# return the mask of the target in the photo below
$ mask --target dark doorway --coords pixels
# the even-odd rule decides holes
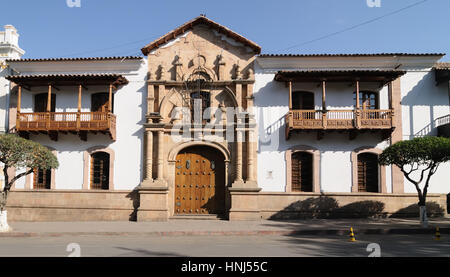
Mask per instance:
[[[108,190],[109,188],[110,161],[110,157],[108,153],[102,152],[98,152],[91,155],[91,189],[98,190]]]
[[[292,183],[292,191],[297,192],[313,192],[313,155],[309,153],[305,152],[297,152],[292,154],[292,179],[291,177]]]
[[[379,177],[378,179],[379,172],[378,159],[378,155],[370,153],[363,153],[358,155],[358,192],[379,192]]]
[[[48,96],[48,94],[47,93],[43,93],[41,94],[36,94],[35,97],[34,108],[34,112],[40,113],[41,112],[47,112]],[[50,112],[55,112],[56,108],[56,96],[55,94],[51,94],[51,103]]]
[[[293,92],[292,103],[292,109],[295,110],[315,110],[314,99],[314,93],[310,92],[299,91],[295,91]]]

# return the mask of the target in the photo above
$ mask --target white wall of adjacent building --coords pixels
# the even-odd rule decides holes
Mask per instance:
[[[368,132],[358,135],[355,140],[350,140],[348,134],[335,132],[325,134],[322,140],[318,140],[316,132],[292,134],[289,140],[285,139],[284,117],[288,111],[289,91],[284,83],[274,81],[275,73],[284,68],[260,68],[257,63],[255,70],[255,81],[254,91],[256,115],[260,137],[258,151],[258,185],[265,191],[286,192],[286,164],[285,151],[296,145],[305,145],[316,148],[320,151],[320,188],[322,192],[351,192],[352,178],[352,170],[351,155],[352,151],[360,147],[370,147],[382,150],[389,146],[389,141],[382,141],[380,134]],[[402,105],[403,139],[409,139],[420,134],[427,135],[437,135],[437,130],[433,124],[437,118],[449,114],[449,99],[447,86],[435,86],[434,73],[430,68],[422,71],[409,71],[401,77]],[[355,89],[350,83],[335,84],[331,83],[327,85],[326,102],[328,110],[354,109],[353,93]],[[429,192],[440,193],[450,193],[450,187],[448,183],[450,163],[443,164],[432,180]],[[361,90],[374,90],[380,92],[380,109],[389,109],[388,86],[382,87],[378,84],[368,83],[361,83]],[[322,109],[322,88],[317,84],[308,84],[294,83],[293,90],[302,90],[314,92],[316,109]],[[387,192],[392,192],[391,166],[387,166],[385,172]],[[416,193],[415,187],[405,179],[405,192]]]
[[[3,31],[0,31],[0,133],[5,133],[8,129],[8,114],[9,98],[10,82],[4,78],[5,76],[10,74],[10,72],[6,65],[5,61],[8,59],[14,59],[22,57],[24,54],[26,52],[19,47],[19,35],[17,31],[14,26],[10,25],[5,25]],[[4,186],[3,166],[0,162],[0,187]]]
[[[145,119],[145,105],[147,92],[146,81],[147,66],[145,60],[137,60],[130,62],[136,64],[136,70],[119,72],[103,71],[98,73],[119,73],[128,79],[129,83],[114,92],[114,105],[113,110],[116,117],[116,141],[112,141],[108,135],[88,133],[87,141],[83,141],[75,134],[59,134],[57,141],[52,141],[48,136],[43,134],[35,135],[31,134],[30,139],[48,147],[55,149],[60,166],[55,172],[55,183],[56,189],[78,190],[83,188],[84,152],[90,148],[102,146],[114,150],[115,155],[114,168],[114,190],[132,190],[141,183],[143,176],[142,170],[143,154],[143,132],[142,125]],[[60,91],[54,90],[56,97],[56,112],[77,112],[78,89],[74,87],[60,87]],[[33,112],[34,93],[45,93],[48,88],[32,88],[30,92],[24,89],[22,93],[22,105],[21,112]],[[83,89],[82,100],[82,112],[89,112],[91,108],[91,94],[101,92],[107,92],[107,87],[88,87],[87,91]],[[16,189],[24,188],[26,179],[22,178],[16,184]],[[121,61],[109,62],[113,65]],[[84,64],[85,68],[89,68],[90,64]]]
[[[449,91],[446,83],[436,86],[434,70],[428,69],[423,69],[425,70],[411,71],[404,75],[401,80],[402,100],[402,116],[403,138],[405,140],[427,135],[437,136],[436,120],[440,117],[450,114]],[[436,174],[432,177],[430,185],[429,192],[434,193],[450,193],[450,186],[448,181],[450,176],[450,163],[446,163],[441,165]],[[415,187],[405,179],[405,192],[417,193]]]

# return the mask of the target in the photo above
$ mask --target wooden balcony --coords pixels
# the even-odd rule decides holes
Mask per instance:
[[[36,134],[40,133],[49,134],[52,140],[57,140],[59,132],[65,134],[67,133],[78,134],[82,140],[87,141],[87,133],[99,133],[108,134],[112,140],[116,140],[116,117],[114,114],[107,112],[68,112],[64,113],[54,112],[42,112],[38,113],[17,113],[16,129],[19,134],[26,137],[31,133]]]
[[[329,130],[331,131],[335,130],[342,131],[346,130],[351,131],[352,136],[356,135],[355,131],[362,130],[384,130],[389,132],[392,131],[394,124],[393,125],[394,114],[392,110],[330,110],[326,111],[318,110],[292,110],[285,116],[286,124],[286,139],[289,139],[292,132],[297,131],[311,131],[316,130],[321,138],[323,131]]]

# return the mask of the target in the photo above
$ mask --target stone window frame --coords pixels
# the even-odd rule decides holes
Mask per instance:
[[[299,145],[289,149],[285,152],[286,168],[286,192],[290,193],[294,191],[292,191],[292,156],[294,153],[301,152],[312,154],[313,160],[313,188],[312,193],[320,193],[320,168],[321,152],[317,148],[305,145]],[[309,193],[307,192],[298,192],[301,193]]]
[[[84,151],[83,156],[83,161],[84,165],[83,170],[83,181],[82,190],[91,190],[90,185],[90,180],[91,156],[92,155],[99,152],[104,152],[110,155],[109,172],[109,187],[108,191],[114,191],[115,188],[114,183],[114,171],[115,155],[115,151],[109,147],[101,146],[94,146]]]
[[[360,147],[353,150],[351,154],[352,172],[352,182],[351,193],[359,193],[358,186],[358,155],[360,154],[367,153],[374,154],[378,156],[384,151],[378,148],[368,147]],[[382,165],[378,165],[378,182],[379,192],[376,194],[383,193],[387,193],[386,180],[386,166]]]
[[[33,183],[34,178],[32,178],[34,175],[35,174],[33,170],[33,173],[27,175],[24,187],[25,190],[36,190],[38,189],[34,189],[34,181]],[[56,175],[56,170],[57,169],[53,168],[51,170],[51,176],[50,189],[48,190],[55,190],[56,188],[56,179],[55,181]],[[57,158],[58,154],[57,150],[51,147],[46,146],[44,147],[48,148]],[[27,170],[29,170],[28,167]]]

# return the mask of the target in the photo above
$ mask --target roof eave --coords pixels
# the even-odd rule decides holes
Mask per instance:
[[[244,37],[220,24],[209,19],[204,16],[199,16],[190,21],[187,22],[157,39],[141,49],[142,53],[146,56],[153,50],[158,48],[162,45],[175,38],[183,34],[189,30],[193,28],[193,26],[200,24],[206,24],[214,27],[238,41],[249,47],[257,54],[261,54],[261,47],[254,42]]]

